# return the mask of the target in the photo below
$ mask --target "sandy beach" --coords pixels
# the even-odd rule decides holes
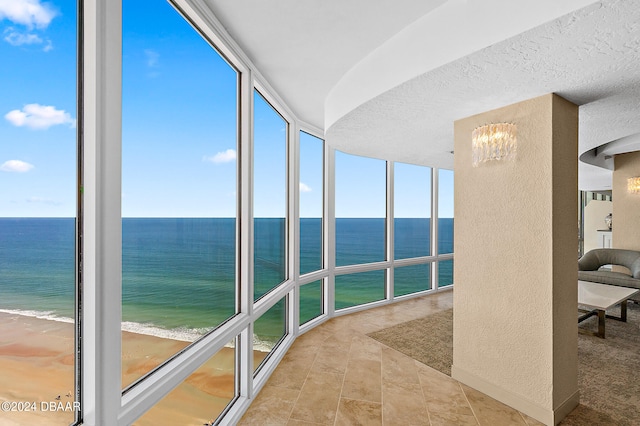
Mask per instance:
[[[0,313],[0,402],[4,403],[0,416],[0,425],[68,425],[74,419],[73,406],[74,363],[73,358],[73,324],[13,314]],[[234,349],[224,348],[202,366],[154,407],[133,424],[142,426],[163,424],[201,425],[217,417],[234,395]],[[123,364],[122,373],[123,387],[138,379],[190,343],[123,331]],[[267,353],[254,351],[254,362],[260,363]],[[16,402],[11,406],[7,406],[6,402]]]

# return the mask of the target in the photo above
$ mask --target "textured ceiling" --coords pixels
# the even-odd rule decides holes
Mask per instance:
[[[474,17],[479,10],[490,7],[508,11],[504,17],[505,33],[495,33],[498,26],[485,27],[492,35],[509,33],[518,35],[490,43],[465,53],[465,43],[475,47],[469,34],[453,39],[459,30],[446,32],[446,23],[429,39],[427,53],[444,58],[431,68],[420,63],[424,71],[396,78],[401,83],[373,94],[345,114],[340,113],[325,133],[330,144],[346,152],[393,160],[447,168],[453,168],[453,122],[458,119],[552,92],[556,93],[580,105],[580,154],[607,143],[640,134],[640,26],[640,0],[603,0],[565,15],[561,7],[569,10],[591,2],[587,0],[542,1],[522,3],[533,7],[517,15],[507,0],[400,0],[391,2],[364,0],[203,0],[272,86],[301,120],[321,128],[328,95],[375,57],[412,68],[411,52],[416,52],[416,62],[424,55],[411,45],[404,49],[406,60],[397,62],[389,43],[421,22],[441,16],[448,10],[448,19],[455,19],[457,12]],[[606,189],[610,184],[610,171],[580,163],[580,187],[587,189]],[[371,73],[369,82],[394,82],[379,65],[379,74]],[[545,24],[532,26],[536,8],[562,17],[549,21],[541,11],[537,19]],[[366,79],[352,79],[346,87],[368,90]],[[441,56],[455,48],[461,58]],[[624,143],[625,149],[633,149],[633,144]]]
[[[334,146],[344,151],[408,162],[449,168],[453,168],[453,124],[455,120],[545,94],[555,92],[580,106],[580,153],[609,142],[640,133],[640,10],[640,1],[625,0],[600,2],[450,63],[402,84],[355,109],[327,130],[326,137]],[[604,189],[610,184],[610,175],[595,168],[581,165],[581,188]],[[588,176],[591,171],[599,176]]]

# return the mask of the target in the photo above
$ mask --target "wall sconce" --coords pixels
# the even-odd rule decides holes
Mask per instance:
[[[633,177],[627,179],[628,187],[627,185],[628,193],[630,193],[635,194],[640,193],[640,177]]]
[[[476,167],[481,163],[493,160],[502,160],[500,159],[510,160],[516,157],[517,140],[516,136],[517,128],[515,124],[509,123],[499,123],[495,124],[490,124],[478,127],[472,132],[472,142],[473,166]]]

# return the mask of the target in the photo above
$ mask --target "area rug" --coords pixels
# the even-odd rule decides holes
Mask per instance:
[[[606,339],[579,334],[578,341],[578,385],[581,403],[561,424],[567,426],[590,425],[611,426],[640,425],[640,305],[629,303],[627,323],[606,319]],[[453,351],[452,336],[453,309],[449,309],[369,334],[369,336],[437,370],[449,375]],[[593,317],[581,323],[578,328],[593,330],[597,329],[597,318]]]
[[[369,334],[369,336],[392,348],[441,372],[450,376],[453,359],[453,309],[448,309],[422,318],[403,323]]]

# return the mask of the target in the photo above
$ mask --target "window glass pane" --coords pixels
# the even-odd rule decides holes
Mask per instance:
[[[431,288],[430,281],[430,264],[422,264],[418,265],[395,268],[394,271],[394,295],[395,297],[409,294],[421,291],[429,290]]]
[[[74,371],[76,196],[77,181],[76,128],[77,9],[75,0],[56,0],[52,2],[0,2],[0,61],[2,65],[0,84],[0,375],[1,380],[0,401],[24,402],[36,401],[35,411],[8,411],[0,413],[0,424],[25,424],[67,425],[74,421],[75,384]],[[63,405],[69,403],[69,410],[43,411],[40,402],[56,402],[58,394]]]
[[[317,281],[300,286],[300,325],[320,316],[323,314],[323,301],[322,280]]]
[[[336,213],[336,265],[340,266],[381,261],[385,260],[385,228],[386,206],[386,161],[351,155],[336,151],[335,155],[336,169],[335,181]]]
[[[381,270],[344,275],[335,276],[335,308],[336,310],[376,301],[385,299],[385,270]]]
[[[430,252],[430,228],[431,206],[431,168],[399,163],[394,163],[394,250],[396,259],[400,259],[423,256],[428,256]]]
[[[454,176],[453,171],[449,170],[440,169],[438,181],[439,185],[438,200],[438,254],[453,253],[454,229]]]
[[[287,175],[287,123],[256,90],[254,96],[254,299],[256,300],[286,280],[286,259]]]
[[[324,141],[301,131],[300,136],[300,182],[299,186],[300,198],[300,275],[322,269],[322,228],[323,206],[323,149]]]
[[[454,265],[453,260],[448,260],[446,261],[440,261],[438,268],[438,287],[442,287],[453,284],[453,272]]]
[[[238,394],[236,384],[236,368],[235,339],[206,362],[133,424],[137,426],[178,425],[212,425],[229,403],[233,401]]]
[[[142,2],[125,0],[123,4],[123,72],[122,245],[123,386],[132,383],[189,343],[221,324],[236,313],[236,204],[237,94],[238,73],[165,1]]]
[[[286,312],[287,304],[286,296],[278,302],[254,322],[254,373],[258,373],[257,372],[268,357],[287,334]]]

